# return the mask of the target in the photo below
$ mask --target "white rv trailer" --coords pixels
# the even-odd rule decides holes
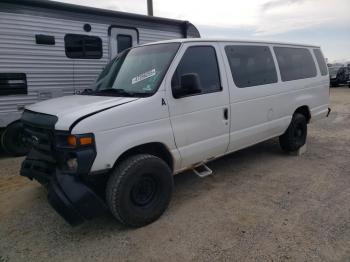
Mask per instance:
[[[79,93],[90,86],[106,64],[122,50],[137,45],[162,40],[177,38],[200,37],[198,30],[190,22],[99,9],[43,0],[1,0],[0,5],[0,125],[1,144],[4,149],[13,155],[24,155],[28,149],[21,139],[22,128],[19,119],[25,106],[37,102],[52,98]]]

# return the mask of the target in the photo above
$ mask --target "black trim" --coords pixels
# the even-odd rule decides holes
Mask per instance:
[[[89,220],[104,213],[108,210],[103,200],[99,197],[88,187],[78,179],[72,176],[66,175],[56,172],[52,177],[48,189],[48,199],[50,204],[67,222],[73,226],[81,224],[85,220]]]
[[[41,128],[50,129],[52,129],[53,130],[57,121],[58,121],[58,117],[56,116],[40,113],[28,110],[25,110],[22,115],[21,121],[25,124],[32,125],[34,124],[35,125]]]
[[[123,105],[137,100],[139,99],[134,99],[136,100],[133,100],[116,105],[105,108],[88,114],[79,118],[72,123],[69,129],[70,133],[76,125],[81,121],[91,116],[104,111],[108,110],[112,108],[119,107],[117,106]]]
[[[36,36],[35,34],[36,44],[47,45],[55,45],[55,37],[50,35],[37,34]]]

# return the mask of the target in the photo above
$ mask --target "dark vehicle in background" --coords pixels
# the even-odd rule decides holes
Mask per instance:
[[[341,66],[336,66],[334,67],[329,67],[329,69],[330,83],[331,87],[336,87],[340,85],[341,84],[348,84],[350,88],[350,69],[349,67]]]

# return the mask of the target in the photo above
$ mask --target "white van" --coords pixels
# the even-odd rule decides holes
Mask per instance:
[[[22,165],[21,174],[48,186],[48,199],[52,206],[70,223],[74,225],[98,215],[108,208],[119,221],[128,226],[142,226],[157,220],[168,206],[173,190],[173,175],[192,168],[200,177],[212,173],[205,163],[216,158],[271,138],[279,136],[283,151],[295,151],[305,144],[308,122],[329,115],[329,77],[324,58],[319,47],[293,44],[226,40],[181,39],[153,43],[125,50],[111,62],[100,75],[93,89],[80,95],[58,98],[38,103],[26,108],[22,117],[27,140],[33,147]]]

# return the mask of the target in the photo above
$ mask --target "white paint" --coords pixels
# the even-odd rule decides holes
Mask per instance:
[[[181,40],[182,44],[158,90],[153,96],[138,99],[132,98],[99,97],[89,96],[75,96],[52,100],[35,105],[29,108],[34,111],[57,115],[59,119],[55,129],[66,130],[79,118],[85,115],[107,107],[111,108],[86,118],[78,123],[72,130],[72,134],[94,133],[96,140],[97,155],[91,171],[97,171],[113,165],[120,155],[129,149],[142,144],[153,142],[159,142],[166,146],[173,157],[175,165],[174,174],[201,162],[206,162],[217,157],[283,134],[290,122],[293,114],[298,107],[306,105],[310,108],[312,120],[326,116],[329,103],[329,96],[328,75],[321,76],[317,65],[317,76],[312,78],[285,82],[281,81],[277,64],[278,83],[244,88],[237,88],[233,81],[224,48],[229,44],[261,45],[272,47],[282,43],[239,42],[235,41],[227,42],[196,40]],[[177,99],[172,96],[171,85],[171,78],[182,56],[187,48],[194,45],[211,45],[216,49],[223,91]],[[224,120],[223,113],[224,108],[229,108],[228,120]],[[310,50],[314,47],[304,46]],[[167,105],[162,103],[163,98]]]

